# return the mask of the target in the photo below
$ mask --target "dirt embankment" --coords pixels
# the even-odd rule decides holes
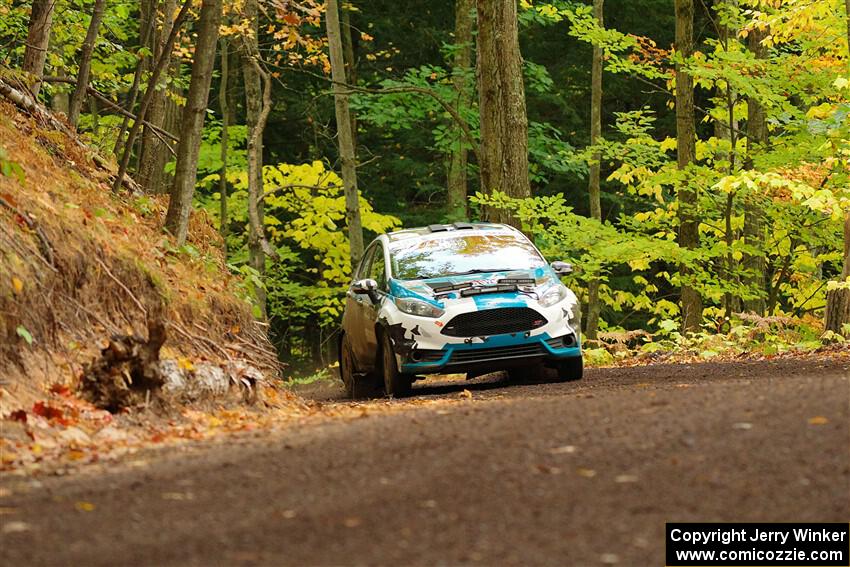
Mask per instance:
[[[262,326],[254,320],[239,279],[230,274],[220,251],[221,242],[215,228],[203,212],[192,215],[189,244],[179,249],[161,230],[166,201],[162,197],[111,191],[109,165],[75,138],[5,102],[0,102],[0,373],[0,437],[5,465],[14,463],[20,453],[46,450],[57,443],[50,435],[75,430],[57,442],[67,451],[90,441],[111,419],[102,409],[117,411],[128,405],[150,405],[167,399],[159,386],[163,376],[152,376],[164,369],[173,400],[188,391],[196,399],[202,390],[230,391],[256,398],[263,381],[273,380],[280,373],[276,357]],[[98,388],[110,380],[110,388],[134,393],[113,406]],[[93,377],[86,392],[81,391],[82,376]]]

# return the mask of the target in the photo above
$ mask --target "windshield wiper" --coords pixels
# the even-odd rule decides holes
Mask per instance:
[[[440,277],[449,277],[467,275],[482,273],[486,273],[506,271],[511,271],[504,269],[500,268],[498,269],[474,269],[462,272],[457,272],[445,275]]]

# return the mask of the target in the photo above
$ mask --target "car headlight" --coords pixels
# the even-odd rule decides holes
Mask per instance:
[[[442,316],[445,312],[444,310],[427,302],[413,298],[395,298],[395,304],[399,310],[405,313],[417,316],[436,318]]]
[[[562,284],[558,284],[547,291],[539,300],[540,304],[545,307],[549,307],[558,303],[566,298],[568,292],[566,287]]]

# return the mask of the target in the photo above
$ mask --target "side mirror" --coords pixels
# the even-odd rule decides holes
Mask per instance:
[[[351,287],[352,292],[356,294],[365,294],[369,296],[370,300],[374,303],[378,303],[379,299],[377,292],[378,287],[376,280],[369,278],[354,281]]]
[[[564,261],[556,261],[551,263],[551,267],[556,274],[560,276],[567,275],[573,273],[573,268],[572,264]]]

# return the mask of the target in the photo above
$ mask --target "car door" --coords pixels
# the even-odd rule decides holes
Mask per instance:
[[[370,301],[367,295],[354,293],[350,285],[346,295],[346,302],[343,320],[343,329],[348,335],[358,369],[362,369],[363,363],[368,361],[362,356],[366,349],[366,340],[364,336],[366,325],[364,319],[364,304]],[[369,268],[375,248],[374,244],[366,250],[357,269],[353,275],[353,282],[369,277]]]
[[[378,349],[376,330],[376,325],[382,304],[386,300],[388,292],[388,282],[384,248],[381,242],[376,242],[374,252],[370,260],[367,277],[375,280],[377,284],[377,302],[373,302],[368,298],[361,304],[363,325],[364,351],[361,359],[366,367],[374,367]]]

